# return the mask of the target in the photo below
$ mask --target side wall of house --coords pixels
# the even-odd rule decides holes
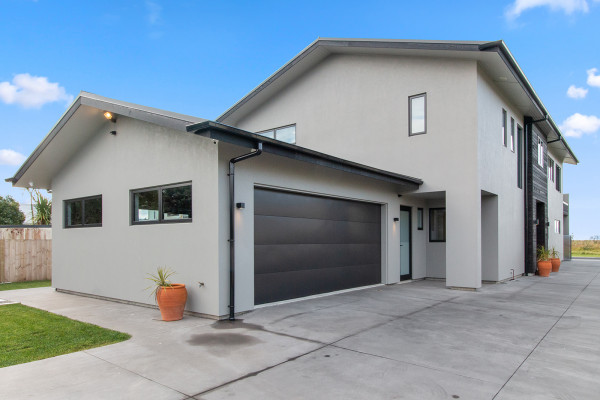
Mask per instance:
[[[254,132],[296,123],[296,144],[305,147],[378,168],[421,178],[424,182],[418,193],[445,192],[446,222],[446,242],[433,244],[427,247],[428,254],[433,251],[433,259],[446,262],[442,269],[448,286],[475,287],[481,286],[481,234],[480,213],[481,201],[477,163],[477,114],[473,111],[477,106],[477,66],[475,61],[465,60],[388,56],[332,54],[249,114],[240,119],[233,117],[224,122]],[[409,96],[427,93],[427,134],[409,136]]]
[[[154,300],[145,288],[151,285],[146,274],[156,272],[157,267],[168,267],[176,271],[173,281],[186,284],[188,291],[187,310],[217,316],[219,283],[218,270],[217,168],[218,146],[208,139],[120,116],[116,124],[117,135],[109,135],[107,129],[101,129],[55,177],[52,183],[53,195],[53,286],[60,289],[154,305]],[[130,190],[188,181],[192,183],[192,223],[155,224],[143,226],[132,225]],[[64,200],[102,194],[102,227],[64,228]],[[200,288],[197,282],[204,282],[205,286]]]
[[[549,224],[548,231],[548,249],[550,250],[554,249],[560,253],[560,259],[563,259],[564,253],[564,245],[563,236],[565,232],[563,207],[562,178],[563,165],[558,156],[550,149],[548,152],[548,157],[553,159],[555,164],[554,170],[555,172],[555,178],[553,182],[548,178],[548,220]],[[556,232],[555,225],[555,221],[559,221],[560,227],[560,232]],[[557,189],[556,184],[557,179],[560,179],[560,190]],[[560,177],[556,172],[556,166],[560,167]]]
[[[504,98],[491,79],[480,69],[478,75],[478,109],[479,155],[480,186],[485,195],[486,201],[490,202],[489,207],[485,207],[488,214],[482,219],[482,223],[489,232],[484,234],[482,268],[482,279],[490,281],[504,280],[512,276],[512,269],[516,275],[524,273],[524,188],[518,188],[518,152],[523,143],[518,143],[518,127],[524,128],[523,115]],[[507,111],[507,145],[504,147],[502,130],[503,118],[502,109]],[[514,151],[511,150],[511,117],[514,121]],[[523,156],[526,150],[522,148]],[[522,171],[524,177],[524,163]]]

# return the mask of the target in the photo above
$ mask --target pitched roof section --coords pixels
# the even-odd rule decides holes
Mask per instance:
[[[452,41],[406,40],[356,39],[320,38],[311,44],[221,115],[216,121],[232,126],[301,75],[332,54],[364,54],[422,56],[430,56],[446,58],[459,58],[476,60],[481,67],[491,76],[495,83],[518,108],[523,115],[530,116],[536,121],[543,120],[537,123],[538,128],[547,136],[551,147],[564,156],[566,162],[576,164],[578,160],[568,145],[540,99],[503,41]]]
[[[205,119],[185,115],[117,100],[82,91],[48,134],[18,170],[13,177],[6,179],[7,182],[12,182],[13,186],[29,187],[29,182],[33,182],[35,187],[49,189],[51,177],[77,150],[101,124],[108,123],[102,115],[106,110],[118,116],[126,116],[176,130],[186,132],[186,125],[203,122]]]

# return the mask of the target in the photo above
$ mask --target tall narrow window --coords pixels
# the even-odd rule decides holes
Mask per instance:
[[[556,190],[560,192],[561,192],[562,188],[562,184],[561,179],[562,181],[561,173],[561,169],[557,164],[556,167]]]
[[[418,208],[417,211],[417,229],[419,230],[423,230],[423,208]]]
[[[555,164],[553,159],[549,157],[548,160],[548,177],[549,181],[554,182],[555,182],[555,173],[554,166]]]
[[[523,187],[523,148],[524,144],[523,139],[523,130],[521,126],[517,126],[517,173],[518,175],[517,180],[518,184],[518,188],[522,189]]]
[[[506,110],[502,109],[502,130],[503,144],[506,148],[507,144],[507,114]]]
[[[537,161],[539,166],[543,167],[544,165],[544,152],[543,143],[542,139],[538,137],[538,142]]]
[[[510,142],[510,148],[512,152],[515,152],[515,121],[511,116],[511,124],[510,129],[511,127]]]
[[[429,208],[429,242],[446,242],[446,228],[445,224],[446,216],[446,208]]]
[[[556,233],[560,234],[561,232],[561,228],[560,224],[561,226],[560,220],[556,220],[554,221],[555,223],[555,233]]]
[[[426,120],[426,93],[412,96],[409,97],[409,135],[425,134],[427,125]]]

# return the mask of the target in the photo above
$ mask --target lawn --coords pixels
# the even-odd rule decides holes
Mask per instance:
[[[73,320],[68,318],[19,304],[0,306],[0,368],[42,359],[119,342],[129,339],[131,335],[111,330],[105,329],[95,325]]]
[[[572,240],[572,257],[600,257],[600,240]]]
[[[38,281],[19,282],[9,283],[0,283],[0,291],[12,290],[19,289],[24,289],[42,287],[47,287],[51,286],[51,280],[40,280]]]

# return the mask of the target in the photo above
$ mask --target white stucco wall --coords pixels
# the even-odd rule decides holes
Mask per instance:
[[[517,126],[524,127],[523,116],[501,94],[493,82],[483,71],[479,70],[477,78],[477,95],[479,141],[478,168],[480,172],[480,189],[497,197],[497,224],[494,220],[494,215],[490,214],[491,208],[485,210],[493,225],[497,225],[497,233],[491,232],[483,236],[492,242],[483,244],[486,258],[483,265],[483,279],[493,281],[503,280],[512,276],[511,268],[515,270],[515,275],[522,274],[524,269],[524,189],[518,188],[517,158],[518,146]],[[502,127],[502,109],[507,110],[507,131],[508,143],[506,148],[503,144]],[[515,152],[510,150],[511,117],[515,119]],[[485,217],[482,223],[486,224]],[[492,208],[496,206],[489,204]]]
[[[477,163],[477,67],[475,61],[446,59],[364,55],[332,55],[239,121],[235,116],[224,122],[255,132],[283,125],[296,124],[296,139],[298,145],[382,169],[421,178],[425,181],[419,192],[446,191],[447,235],[445,258],[447,286],[476,287],[481,285],[480,207],[481,201]],[[427,92],[427,134],[408,137],[408,96]]]
[[[563,199],[562,186],[559,192],[556,188],[556,180],[558,177],[557,175],[553,183],[548,176],[548,220],[550,224],[548,228],[548,249],[550,250],[554,247],[560,254],[560,258],[562,261],[564,255],[563,250],[564,245],[563,238],[564,233],[563,208]],[[558,156],[549,149],[548,153],[548,157],[553,159],[556,165],[560,166],[561,172],[560,180],[562,185],[562,173],[563,165]],[[559,233],[555,233],[555,220],[560,220],[561,232]]]
[[[155,273],[157,267],[166,266],[176,271],[173,281],[186,284],[188,291],[187,310],[214,315],[218,315],[218,226],[217,161],[218,145],[211,140],[194,135],[171,130],[120,115],[115,126],[103,127],[53,179],[53,286],[60,289],[144,303],[153,304],[154,300],[145,289],[152,283],[146,279],[146,273]],[[130,224],[130,190],[185,181],[192,181],[192,223],[158,224],[143,226]],[[102,227],[72,228],[65,230],[63,216],[64,200],[102,194],[103,216]],[[205,282],[204,288],[199,288],[197,281]],[[116,128],[116,137],[107,132]]]

